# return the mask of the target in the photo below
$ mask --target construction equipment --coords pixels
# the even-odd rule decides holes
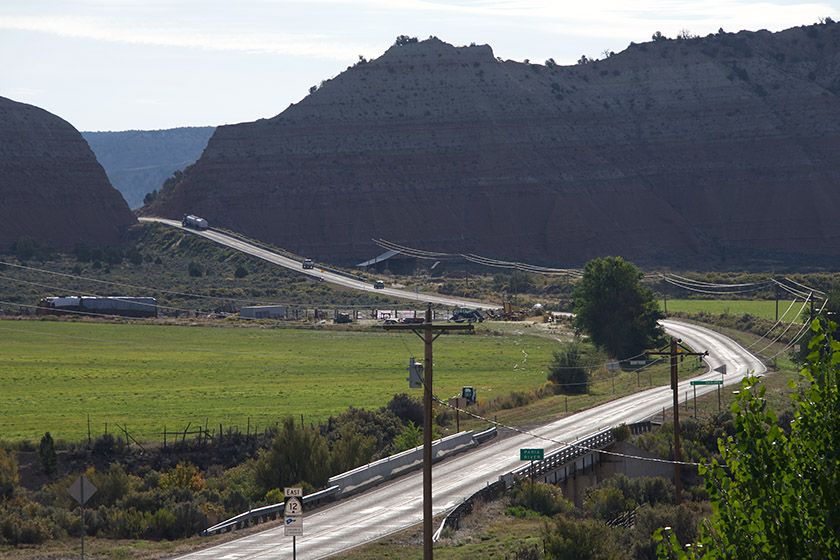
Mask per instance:
[[[459,323],[466,321],[467,323],[481,322],[485,321],[483,315],[477,310],[473,310],[466,308],[460,308],[456,310],[451,318],[452,321]]]

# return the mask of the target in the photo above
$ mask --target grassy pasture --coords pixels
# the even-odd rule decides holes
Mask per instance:
[[[230,427],[262,429],[290,414],[314,423],[352,407],[377,408],[387,403],[395,393],[421,394],[408,389],[406,368],[411,355],[423,360],[423,342],[412,333],[390,333],[380,330],[340,330],[285,328],[248,328],[44,321],[0,321],[0,384],[0,440],[37,439],[49,430],[54,438],[74,441],[87,436],[88,414],[93,435],[118,431],[115,424],[126,427],[140,441],[161,441],[164,425],[169,432],[191,426]],[[481,397],[491,398],[518,389],[539,387],[546,379],[546,368],[557,345],[551,340],[514,333],[502,335],[482,330],[476,335],[444,335],[435,342],[434,390],[442,399],[456,394],[464,384],[476,386]]]
[[[715,315],[727,314],[732,315],[749,315],[776,320],[776,300],[706,300],[684,299],[668,299],[667,308],[669,312],[675,311],[693,313],[705,312]],[[792,305],[790,300],[779,300],[778,307],[779,319],[786,321],[795,321],[803,303],[799,302]],[[659,299],[660,308],[664,309],[663,300]]]

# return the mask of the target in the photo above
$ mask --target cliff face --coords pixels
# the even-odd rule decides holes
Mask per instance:
[[[0,97],[0,215],[0,250],[7,250],[22,237],[26,236],[57,249],[68,249],[78,242],[100,247],[120,243],[122,230],[137,221],[123,198],[110,184],[102,168],[80,133],[65,121],[39,108]]]
[[[218,128],[201,158],[178,186],[147,211],[175,218],[188,211],[207,217],[212,225],[227,227],[314,257],[347,262],[377,253],[372,237],[418,248],[563,265],[579,265],[591,258],[614,254],[645,264],[710,264],[746,255],[791,262],[789,253],[840,254],[840,222],[834,217],[840,196],[835,170],[840,154],[840,23],[780,32],[721,34],[700,39],[661,41],[637,45],[601,61],[569,67],[497,61],[488,45],[458,48],[434,39],[390,48],[381,58],[354,66],[272,119]]]

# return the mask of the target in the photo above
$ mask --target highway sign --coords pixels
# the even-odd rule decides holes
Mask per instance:
[[[287,516],[284,521],[285,531],[285,536],[303,536],[303,520],[302,516]]]
[[[83,476],[79,476],[68,489],[69,494],[81,505],[83,506],[97,490],[95,486]]]
[[[691,380],[690,385],[694,386],[699,385],[722,385],[723,382],[720,380],[707,380],[705,381],[692,381]]]
[[[286,516],[300,516],[302,513],[302,507],[300,498],[296,497],[291,497],[286,499],[284,512]]]
[[[300,498],[303,497],[302,491],[302,487],[284,487],[284,496],[287,498],[292,497],[296,497]]]
[[[609,361],[607,362],[606,363],[606,370],[612,371],[615,370],[619,370],[620,368],[620,362],[616,361]]]
[[[538,448],[520,448],[520,460],[527,461],[544,460],[544,449]]]

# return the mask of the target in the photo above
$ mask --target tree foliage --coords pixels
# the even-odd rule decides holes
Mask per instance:
[[[255,482],[266,491],[295,485],[303,480],[316,487],[321,487],[326,483],[329,476],[330,456],[326,438],[312,427],[296,426],[294,418],[290,416],[284,419],[276,435],[270,448],[260,455],[255,467]]]
[[[41,470],[44,474],[51,475],[57,470],[57,456],[55,448],[55,444],[53,439],[49,432],[46,432],[40,441],[39,448],[39,457]]]
[[[423,428],[410,421],[405,424],[402,430],[397,436],[394,441],[394,447],[396,452],[401,452],[418,446],[423,443]]]
[[[840,343],[832,337],[837,325],[821,318],[812,321],[813,332],[807,366],[802,370],[799,391],[792,394],[795,410],[789,437],[778,425],[775,414],[766,408],[765,387],[755,385],[759,380],[754,377],[746,378],[733,406],[735,434],[720,442],[721,461],[714,460],[700,467],[715,512],[701,531],[700,546],[684,551],[673,534],[659,549],[660,558],[673,557],[682,559],[831,558],[840,557],[840,423]]]
[[[15,495],[17,489],[19,478],[17,463],[14,456],[11,452],[8,452],[0,445],[0,500],[10,498]]]
[[[579,343],[571,342],[558,352],[554,352],[552,361],[549,365],[547,379],[556,385],[558,392],[566,394],[583,394],[588,393],[591,381],[591,377],[585,363],[585,356]]]
[[[573,310],[576,315],[573,323],[576,328],[588,334],[595,344],[602,347],[612,356],[621,358],[634,356],[656,344],[663,334],[663,329],[657,322],[664,317],[651,289],[641,285],[642,273],[635,265],[618,257],[608,257],[590,261],[586,264],[583,276],[573,290]]]

